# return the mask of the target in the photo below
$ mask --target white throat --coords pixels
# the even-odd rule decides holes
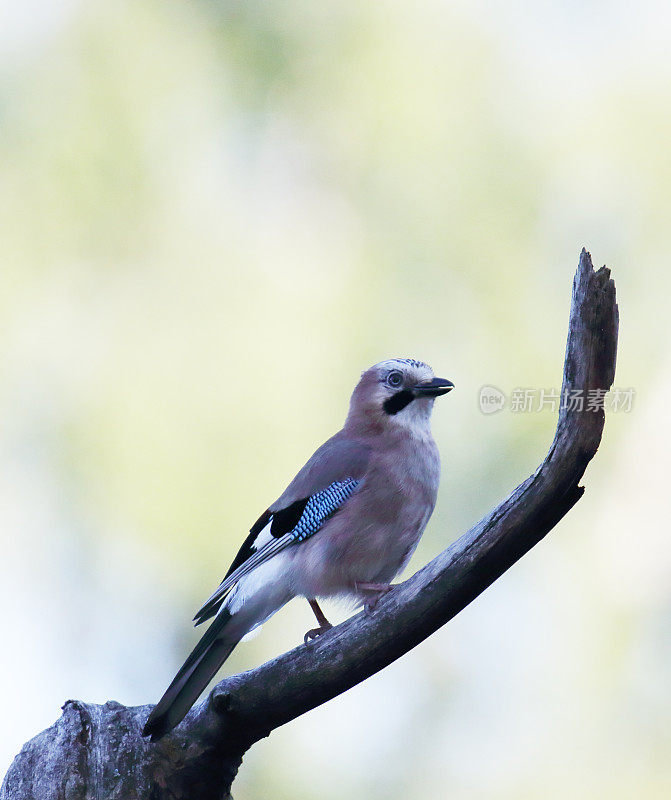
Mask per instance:
[[[405,432],[418,439],[428,439],[432,438],[431,429],[431,416],[434,402],[434,398],[418,398],[410,402],[408,406],[389,418],[390,425],[402,427]]]

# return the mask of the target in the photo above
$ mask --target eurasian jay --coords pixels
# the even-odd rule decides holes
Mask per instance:
[[[195,616],[195,625],[214,619],[150,715],[142,733],[155,741],[177,726],[241,639],[268,619],[294,597],[306,597],[315,614],[319,626],[305,633],[305,643],[332,627],[317,602],[319,598],[345,598],[372,611],[378,599],[391,588],[390,581],[404,568],[414,551],[435,506],[440,474],[440,458],[429,426],[434,400],[454,388],[452,382],[435,377],[428,364],[412,359],[393,359],[377,363],[363,373],[352,395],[344,427],[317,450],[277,500],[269,506],[252,527],[219,587]]]

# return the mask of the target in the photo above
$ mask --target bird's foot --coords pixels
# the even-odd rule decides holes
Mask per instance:
[[[315,639],[333,627],[330,623],[326,622],[326,623],[317,628],[311,629],[307,631],[304,637],[304,644],[308,645],[307,644],[311,641]]]
[[[354,582],[355,592],[369,595],[364,602],[364,612],[369,615],[373,613],[382,597],[383,597],[397,585],[393,584],[375,583],[365,582]]]
[[[316,617],[319,627],[307,631],[304,637],[304,642],[307,646],[308,642],[316,638],[333,627],[332,625],[325,616],[316,599],[314,598],[307,598],[310,605]]]

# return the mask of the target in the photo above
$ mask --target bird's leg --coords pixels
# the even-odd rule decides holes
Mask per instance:
[[[327,619],[316,600],[317,599],[307,599],[316,617],[319,627],[307,631],[304,637],[304,643],[306,644],[311,640],[316,638],[320,635],[333,627],[331,623]]]
[[[368,593],[373,596],[367,598],[364,604],[364,610],[367,614],[371,614],[375,609],[379,600],[396,586],[396,584],[390,584],[354,581],[354,588],[357,593]]]

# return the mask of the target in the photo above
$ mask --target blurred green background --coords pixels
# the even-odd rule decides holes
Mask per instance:
[[[551,535],[453,622],[384,673],[272,735],[249,752],[235,786],[235,799],[272,798],[668,798],[671,793],[671,546],[667,518],[671,344],[667,325],[671,204],[671,11],[660,2],[393,2],[205,2],[99,2],[32,0],[0,10],[0,600],[3,610],[1,773],[25,740],[53,722],[66,698],[139,704],[157,700],[197,637],[190,617],[218,583],[248,528],[321,441],[341,425],[359,371],[384,357],[411,356],[426,360],[458,388],[436,406],[434,429],[444,463],[437,509],[408,571],[415,570],[476,521],[534,469],[552,440],[553,412],[481,414],[477,400],[480,386],[549,388],[560,384],[572,275],[583,244],[615,273],[621,317],[617,386],[636,388],[633,411],[609,415],[601,450],[585,475],[586,497]],[[226,670],[244,670],[296,644],[312,621],[307,604],[294,602],[236,651]]]

